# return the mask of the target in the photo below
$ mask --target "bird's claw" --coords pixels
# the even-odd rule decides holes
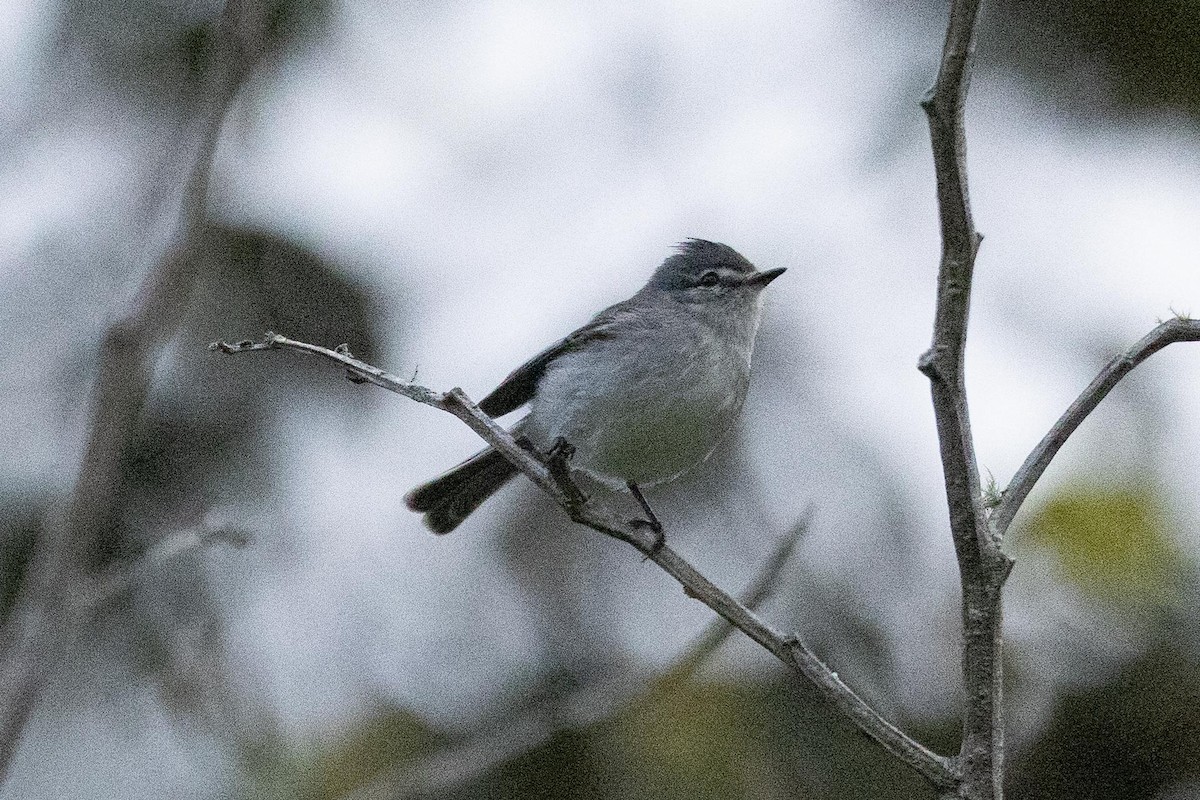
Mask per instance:
[[[665,536],[663,527],[657,519],[644,519],[638,518],[630,521],[630,525],[636,528],[647,528],[656,536],[654,541],[646,552],[644,560],[648,560],[658,554],[662,549],[665,544]]]
[[[544,462],[552,478],[563,493],[565,497],[568,509],[574,519],[589,499],[578,487],[574,482],[571,473],[569,462],[577,449],[562,437],[558,437],[549,450],[545,453]]]

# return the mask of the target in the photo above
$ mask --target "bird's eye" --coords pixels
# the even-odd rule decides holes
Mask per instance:
[[[700,278],[699,285],[708,287],[715,286],[719,283],[720,277],[717,272],[713,271],[707,272]]]

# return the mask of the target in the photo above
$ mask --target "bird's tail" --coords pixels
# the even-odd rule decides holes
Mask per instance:
[[[411,510],[424,513],[424,523],[436,534],[446,534],[458,527],[474,510],[512,478],[517,472],[516,468],[495,449],[487,448],[440,476],[411,490],[405,497],[406,504]]]

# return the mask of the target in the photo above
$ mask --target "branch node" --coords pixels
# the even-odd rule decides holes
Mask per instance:
[[[943,377],[937,363],[938,352],[936,347],[931,347],[918,358],[917,369],[932,381],[941,382]]]
[[[346,371],[346,379],[353,383],[361,385],[370,381],[361,372],[348,368]],[[357,359],[352,352],[348,343],[340,343],[334,350],[337,354],[352,358]]]
[[[919,105],[927,115],[931,116],[935,113],[936,97],[936,84],[927,89],[919,101]]]
[[[276,334],[268,332],[261,341],[242,340],[232,344],[224,341],[211,342],[206,348],[212,352],[220,352],[226,354],[233,354],[264,350],[272,350],[280,348],[279,338]]]
[[[1015,559],[1002,551],[996,551],[999,558],[998,566],[996,568],[998,575],[998,582],[1001,586],[1006,582],[1011,572],[1015,565]]]

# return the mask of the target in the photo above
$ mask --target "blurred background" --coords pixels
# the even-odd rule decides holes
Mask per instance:
[[[768,655],[736,635],[695,669],[686,659],[712,615],[627,547],[568,523],[527,485],[513,484],[452,536],[433,538],[402,505],[403,492],[475,451],[479,441],[453,417],[346,380],[334,367],[287,353],[222,357],[205,351],[209,340],[257,338],[267,329],[332,347],[346,341],[358,356],[439,390],[459,385],[477,399],[526,357],[639,287],[676,242],[693,236],[728,242],[762,268],[790,268],[770,289],[743,426],[730,447],[681,482],[650,494],[674,546],[730,592],[746,586],[808,507],[814,516],[762,613],[776,627],[793,629],[890,718],[944,754],[958,750],[958,592],[927,383],[914,367],[930,336],[939,245],[927,129],[917,101],[935,75],[947,12],[944,2],[568,2],[521,0],[405,3],[271,0],[270,53],[251,72],[224,126],[214,164],[199,286],[160,360],[88,568],[120,578],[96,598],[79,641],[53,669],[0,792],[4,800],[96,798],[910,798],[931,796],[921,781],[865,741]],[[1110,356],[1171,315],[1200,309],[1200,2],[1004,0],[986,5],[967,119],[973,206],[985,240],[977,263],[967,383],[980,463],[1002,488],[1031,448]],[[166,241],[220,3],[209,0],[8,0],[0,6],[0,400],[0,614],[10,619],[35,539],[70,495],[85,440],[99,342]],[[1008,548],[1017,560],[1006,603],[1010,797],[1200,798],[1200,494],[1200,351],[1182,344],[1155,356],[1120,385],[1066,446],[1018,517]]]

